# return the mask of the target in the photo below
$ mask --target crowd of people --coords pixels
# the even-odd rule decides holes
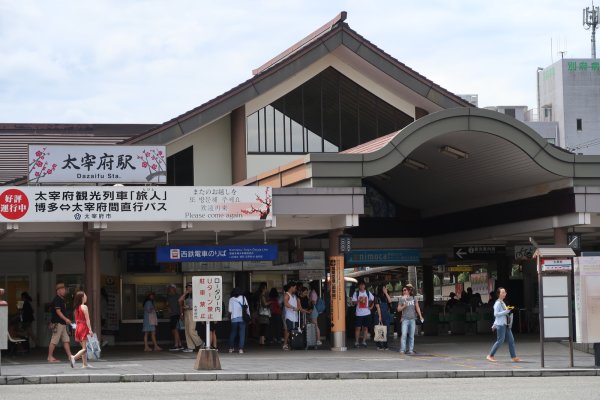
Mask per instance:
[[[313,281],[307,287],[301,282],[291,282],[285,285],[281,292],[263,282],[254,293],[245,293],[238,287],[231,291],[227,310],[231,324],[227,343],[229,353],[244,354],[247,337],[256,337],[259,346],[278,345],[285,351],[291,348],[291,333],[301,327],[311,323],[316,331],[315,347],[322,345],[318,321],[319,315],[325,312],[325,303],[320,281]],[[369,336],[373,332],[377,350],[388,350],[391,325],[395,318],[400,319],[400,338],[399,353],[410,355],[414,354],[416,324],[424,318],[412,284],[402,286],[402,295],[392,300],[386,285],[376,286],[374,293],[368,290],[364,281],[360,281],[350,294],[348,311],[354,318],[354,348],[367,348]],[[72,312],[67,311],[65,297],[66,289],[64,283],[58,282],[56,286],[56,295],[51,304],[51,319],[49,325],[51,335],[47,358],[48,362],[59,362],[54,356],[55,348],[61,343],[72,366],[81,358],[83,368],[89,367],[86,355],[86,346],[89,336],[93,334],[87,303],[87,296],[83,290],[75,293]],[[206,347],[199,332],[206,332],[206,326],[193,320],[192,283],[187,283],[183,293],[179,294],[175,284],[168,285],[166,300],[173,343],[170,351],[192,352]],[[503,288],[489,295],[495,318],[492,328],[496,333],[497,339],[487,357],[488,361],[495,362],[495,354],[500,346],[507,341],[512,361],[518,362],[512,331],[512,308],[504,303],[507,291]],[[157,338],[158,317],[154,302],[156,294],[149,292],[143,302],[144,315],[142,328],[144,345],[144,351],[161,351]],[[459,299],[451,292],[444,311],[449,312],[460,303],[475,309],[483,305],[481,296],[468,288]],[[31,326],[34,319],[32,301],[28,293],[23,292],[20,317],[22,330],[30,339],[34,339]],[[216,331],[218,324],[213,322],[210,326],[210,348],[216,350],[218,345]],[[74,356],[71,352],[69,330],[73,325],[75,341],[81,344],[81,348]]]

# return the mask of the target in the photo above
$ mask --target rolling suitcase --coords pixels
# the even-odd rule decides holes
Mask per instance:
[[[317,340],[318,342],[316,324],[312,323],[306,323],[306,315],[304,315],[305,325],[304,332],[305,330],[306,336],[306,349],[311,348],[318,349]]]
[[[306,330],[301,327],[299,321],[296,327],[290,331],[290,348],[293,350],[302,350],[306,349]],[[298,320],[300,320],[300,313],[298,313]]]

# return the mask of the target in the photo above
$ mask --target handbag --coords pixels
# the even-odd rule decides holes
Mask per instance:
[[[177,330],[185,330],[185,324],[183,319],[179,317],[176,327]]]
[[[243,320],[245,323],[249,323],[251,321],[251,317],[248,312],[248,305],[246,304],[246,300],[244,296],[243,299],[243,304],[241,304],[242,310],[242,316]]]
[[[271,316],[271,311],[269,307],[267,307],[259,306],[259,310],[258,312],[259,316],[262,316],[270,318]]]
[[[88,334],[87,339],[88,339],[86,344],[87,358],[93,360],[99,360],[101,356],[101,348],[96,333],[89,335]]]
[[[387,340],[387,326],[382,324],[379,324],[374,326],[374,339],[372,339],[376,342],[386,342]]]

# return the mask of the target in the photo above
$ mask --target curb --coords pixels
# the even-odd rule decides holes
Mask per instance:
[[[191,381],[249,381],[272,380],[328,380],[367,379],[425,379],[448,378],[482,378],[505,377],[545,377],[568,376],[600,376],[600,369],[592,368],[583,368],[579,369],[556,369],[502,370],[440,370],[418,371],[351,371],[329,372],[261,372],[241,373],[215,372],[173,373],[139,374],[97,374],[41,375],[19,376],[0,376],[0,385],[49,384],[74,383],[116,383],[139,382],[168,382]]]

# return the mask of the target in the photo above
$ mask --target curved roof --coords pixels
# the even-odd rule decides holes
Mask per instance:
[[[287,186],[362,186],[365,180],[399,204],[420,210],[424,216],[442,214],[545,194],[554,190],[587,185],[600,186],[600,156],[583,156],[567,152],[547,142],[528,126],[513,118],[493,111],[473,108],[453,108],[425,116],[392,135],[385,136],[342,153],[315,153],[307,155],[303,160],[248,180],[241,184],[265,184]],[[469,154],[467,159],[451,158],[439,150],[447,145]],[[406,163],[407,158],[417,161],[423,168],[411,168]]]

